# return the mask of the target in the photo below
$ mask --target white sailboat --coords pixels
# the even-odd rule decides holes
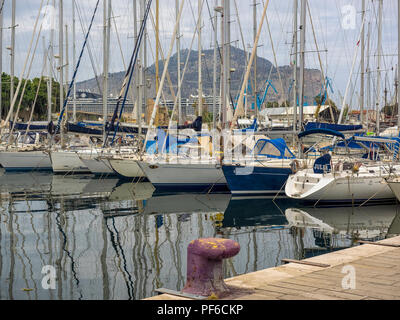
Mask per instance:
[[[354,163],[342,163],[338,162],[334,167],[332,171],[325,173],[319,173],[312,169],[308,169],[302,170],[293,175],[289,176],[285,189],[286,196],[295,199],[324,203],[322,202],[338,202],[342,203],[349,202],[381,201],[385,201],[393,199],[394,195],[385,179],[399,172],[400,174],[400,164],[370,163],[352,162]]]

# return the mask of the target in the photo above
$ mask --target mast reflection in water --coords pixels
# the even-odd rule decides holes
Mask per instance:
[[[150,183],[129,183],[111,179],[95,179],[91,177],[67,177],[36,173],[26,174],[6,174],[0,177],[0,299],[47,300],[73,300],[84,299],[107,300],[137,300],[155,295],[155,289],[162,287],[180,291],[185,286],[187,246],[194,239],[205,237],[225,237],[240,242],[241,250],[238,256],[225,262],[225,278],[280,265],[283,258],[299,259],[356,245],[356,239],[378,240],[400,233],[400,219],[397,204],[388,204],[377,207],[349,208],[302,208],[288,199],[231,199],[231,194],[158,194]],[[54,266],[56,273],[56,290],[45,290],[42,285],[44,266]]]

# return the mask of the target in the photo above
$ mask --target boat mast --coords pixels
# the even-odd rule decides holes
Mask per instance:
[[[300,87],[299,119],[300,124],[299,125],[299,130],[301,131],[303,130],[304,114],[303,112],[304,104],[305,78],[305,52],[306,30],[306,12],[307,0],[301,0],[301,14],[300,37]]]
[[[16,0],[12,0],[12,14],[11,35],[11,46],[10,51],[11,49],[10,70],[10,82],[11,80],[10,89],[10,105],[14,98],[14,87],[15,67],[15,38],[16,18]],[[11,119],[13,119],[13,111],[11,111],[10,118]],[[17,120],[16,118],[14,121]]]
[[[199,97],[198,104],[198,116],[202,116],[203,110],[203,98],[202,77],[202,31],[201,33],[202,25],[202,0],[198,0],[198,21],[199,19],[198,26],[198,78],[198,93]]]
[[[378,58],[377,71],[377,84],[376,111],[376,134],[379,135],[380,129],[380,112],[381,96],[380,98],[381,92],[381,67],[382,45],[382,18],[383,0],[379,0],[378,26],[378,55],[377,60]]]
[[[52,99],[53,77],[53,70],[54,62],[53,64],[54,54],[54,36],[55,22],[54,17],[49,17],[52,19],[50,25],[51,25],[50,36],[49,52],[48,57],[49,61],[48,66],[48,75],[49,79],[48,84],[48,122],[49,124],[52,120]],[[53,8],[55,8],[55,0],[52,1]]]
[[[136,109],[136,122],[137,126],[141,120],[141,113],[142,99],[140,91],[141,79],[141,62],[142,64],[141,48],[139,48],[139,53],[137,65],[138,66],[135,70],[135,80],[134,78],[135,84],[135,95],[133,103],[134,103],[134,109]],[[138,37],[138,20],[137,5],[136,1],[133,1],[133,10],[134,28],[133,26],[134,34],[134,44],[136,44]],[[138,137],[140,134],[140,130],[138,130]]]
[[[293,56],[292,61],[293,59],[293,93],[293,133],[295,138],[297,131],[297,84],[298,86],[297,79],[298,57],[298,33],[297,35],[298,29],[298,0],[294,0],[293,17]]]
[[[163,68],[163,73],[160,82],[159,90],[158,90],[151,116],[149,123],[149,129],[153,126],[156,114],[158,110],[158,106],[159,106],[162,93],[162,90],[168,70],[168,67],[172,53],[175,43],[178,24],[177,22],[181,19],[184,4],[184,0],[181,1],[181,2],[179,11],[172,36],[171,42],[170,45],[168,52],[167,59],[165,60],[165,64]],[[149,130],[148,130],[144,144],[142,147],[142,152],[143,152],[147,143],[149,136],[149,134],[150,130]]]
[[[156,75],[156,92],[158,92],[160,79],[159,78],[159,0],[156,0],[156,43],[156,55],[155,59],[156,59],[155,63]]]
[[[261,33],[264,19],[265,19],[269,3],[269,0],[267,0],[265,3],[263,11],[260,25],[258,27],[257,35],[255,40],[250,58],[248,63],[247,64],[246,71],[244,76],[244,80],[242,82],[242,86],[240,92],[238,103],[232,120],[231,123],[231,129],[234,129],[235,125],[238,118],[243,111],[244,99],[244,95],[246,87],[247,87],[248,81],[251,75],[251,69],[253,65],[254,59],[256,58],[255,54],[258,43]]]
[[[75,7],[75,0],[72,0],[72,24],[73,50],[72,55],[73,53],[73,66],[75,69],[76,63],[76,26]],[[73,122],[75,123],[77,122],[76,111],[76,90],[77,90],[76,86],[76,82],[74,82],[73,89]]]
[[[220,85],[220,90],[221,94],[220,99],[220,111],[219,109],[220,117],[219,122],[221,126],[221,130],[225,128],[226,111],[225,113],[226,107],[226,92],[225,81],[226,83],[225,76],[225,66],[226,62],[225,57],[225,19],[226,21],[225,12],[225,2],[228,0],[221,0],[221,5],[222,9],[221,16],[221,52]]]
[[[144,58],[143,59],[143,68],[142,68],[144,84],[143,89],[143,96],[145,107],[146,111],[147,110],[148,100],[147,102],[148,97],[147,84],[147,75],[148,59],[148,55],[147,51],[148,49],[147,42],[149,38],[147,26],[147,23],[144,28],[144,37],[142,41]],[[143,17],[144,17],[147,1],[143,0]]]
[[[144,94],[143,90],[145,90],[145,86],[144,69],[145,71],[144,62],[144,48],[146,40],[146,36],[144,35],[142,44],[139,49],[139,54],[138,73],[139,73],[138,77],[139,81],[138,90],[138,100],[137,113],[138,135],[139,139],[141,138],[142,130],[142,120],[143,106]],[[145,3],[139,3],[139,11],[140,25],[142,25],[144,15],[144,11]],[[134,0],[135,21],[137,21],[137,8],[136,3]],[[135,22],[135,30],[137,30],[137,22]]]
[[[228,109],[230,105],[230,98],[229,100],[230,94],[230,0],[223,0],[223,5],[224,3],[223,10],[224,8],[223,21],[223,55],[224,59],[223,64],[223,77],[222,114],[223,114],[222,127],[224,129],[228,127],[228,121],[227,117],[228,113]]]
[[[216,123],[217,103],[217,66],[218,36],[218,10],[217,12],[218,4],[218,0],[215,0],[214,17],[214,50],[213,77],[213,128],[215,131],[216,127]],[[215,147],[215,142],[213,138],[214,144],[214,149]]]
[[[59,0],[59,60],[59,85],[60,109],[60,113],[62,112],[64,99],[64,89],[63,78],[64,80],[63,65],[63,32],[63,0]],[[64,127],[65,126],[61,125],[60,129],[61,139],[61,143],[63,149],[64,147]]]
[[[255,53],[256,55],[254,61],[254,98],[255,114],[256,119],[258,116],[258,101],[257,97],[258,93],[257,88],[257,47]],[[253,0],[253,42],[254,44],[256,39],[257,33],[257,0]]]
[[[361,39],[361,74],[360,95],[360,119],[361,125],[363,125],[364,119],[364,114],[365,92],[365,23],[362,28]],[[366,20],[365,19],[366,10],[365,5],[365,0],[362,0],[362,21]]]
[[[108,0],[103,0],[103,98],[102,96],[103,104],[103,141],[105,142],[106,137],[107,133],[106,126],[108,114],[108,41],[107,34],[108,24],[107,20],[108,14],[107,15],[108,7]]]
[[[183,121],[182,120],[182,105],[181,96],[182,98],[181,89],[181,54],[180,49],[181,51],[180,36],[181,38],[180,29],[180,21],[178,21],[177,35],[176,39],[177,55],[177,74],[178,94],[177,98],[178,108],[178,114],[177,123],[178,127]],[[176,19],[178,18],[179,10],[179,0],[175,0],[176,12]]]
[[[398,128],[400,128],[400,94],[399,90],[400,82],[400,2],[398,2],[398,55],[397,74],[397,98],[398,116]]]
[[[226,113],[226,122],[228,129],[229,127],[228,114],[228,110],[230,113],[231,103],[231,0],[227,0],[226,17],[226,29],[225,27],[226,35],[226,62],[227,60],[226,67],[226,105],[227,107],[225,111]]]
[[[69,84],[69,42],[68,25],[65,25],[65,79],[64,83],[65,87],[65,92],[69,91],[68,90]],[[68,119],[68,111],[66,111],[67,121]]]
[[[369,113],[371,106],[371,100],[372,102],[371,95],[371,79],[370,60],[370,46],[371,24],[369,21],[368,26],[367,45],[367,93],[367,102],[368,110],[366,116],[366,127],[368,131],[369,129]]]
[[[2,72],[3,62],[2,64],[3,56],[3,19],[4,1],[3,3],[3,7],[0,8],[1,12],[0,10],[0,122],[1,124],[2,114]]]
[[[142,54],[142,72],[141,77],[142,81],[141,85],[143,101],[145,106],[146,114],[147,112],[147,81],[146,77],[147,59],[147,26],[145,26],[143,38],[142,43],[141,56]],[[140,16],[144,19],[146,4],[146,0],[142,0],[142,3]],[[139,132],[141,132],[141,123],[140,121]],[[150,119],[145,119],[148,120]]]

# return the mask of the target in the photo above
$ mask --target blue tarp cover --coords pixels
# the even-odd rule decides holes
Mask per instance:
[[[256,151],[256,147],[258,149],[258,153],[254,152],[256,156],[266,156],[271,158],[282,159],[295,159],[295,157],[291,151],[289,149],[284,139],[280,138],[277,139],[262,139],[258,140],[254,149],[255,152]],[[262,152],[267,144],[271,144],[279,151],[280,155],[278,155],[263,153]]]
[[[316,129],[328,129],[341,132],[346,131],[354,131],[361,130],[363,129],[362,125],[343,125],[326,123],[314,122],[308,122],[305,128],[305,131]]]

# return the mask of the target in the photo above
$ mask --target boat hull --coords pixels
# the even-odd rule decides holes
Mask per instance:
[[[51,152],[50,156],[53,170],[54,173],[59,174],[91,174],[91,172],[87,166],[83,163],[76,152],[70,152],[59,151],[55,152]]]
[[[283,187],[292,171],[290,168],[282,166],[280,167],[254,167],[249,174],[238,174],[240,169],[246,169],[242,166],[224,165],[222,168],[230,190],[234,196],[251,196],[255,195],[270,196],[275,196],[278,194],[284,194],[284,189]]]
[[[145,174],[138,164],[137,160],[129,159],[111,159],[110,158],[109,163],[114,172],[120,176],[121,178],[128,179],[146,178]]]
[[[400,180],[398,179],[394,180],[387,180],[387,182],[390,188],[398,200],[400,201]]]
[[[0,154],[0,165],[4,168],[6,172],[18,172],[41,171],[52,171],[52,166],[49,155],[47,153],[40,151],[32,151],[12,152],[8,152],[2,151]]]
[[[223,173],[222,169],[214,164],[208,164],[164,163],[153,164],[148,162],[138,161],[139,165],[151,183],[155,186],[158,191],[193,192],[229,192],[227,182]]]
[[[84,156],[80,156],[80,158],[84,165],[89,169],[91,173],[97,176],[101,176],[108,175],[106,176],[116,175],[115,171],[112,168],[108,160],[103,158],[100,158],[96,156],[90,156],[86,155]]]

